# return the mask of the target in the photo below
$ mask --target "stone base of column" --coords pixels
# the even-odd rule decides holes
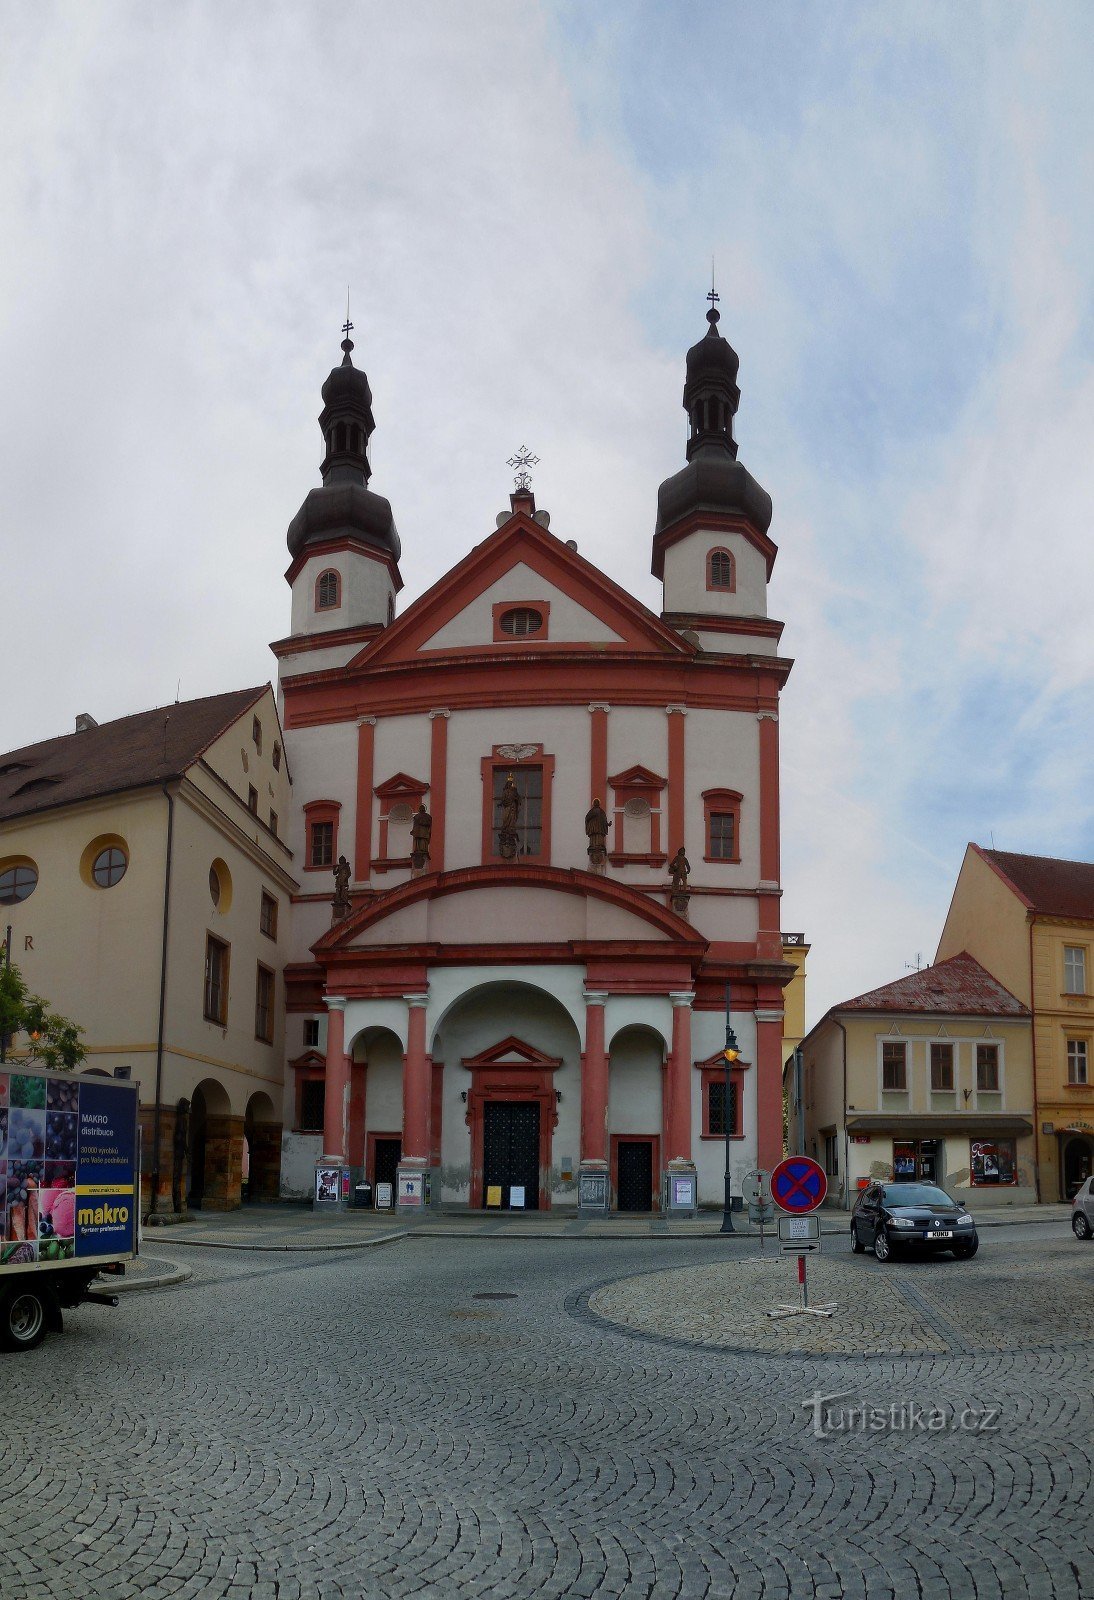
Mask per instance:
[[[578,1213],[583,1214],[605,1215],[608,1211],[610,1203],[610,1176],[605,1163],[586,1163],[579,1164],[578,1177]]]
[[[663,1184],[662,1208],[665,1216],[684,1217],[694,1217],[697,1213],[697,1172],[694,1163],[687,1161],[671,1161],[664,1175]]]

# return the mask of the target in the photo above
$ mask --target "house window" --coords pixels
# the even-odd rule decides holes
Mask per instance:
[[[1067,994],[1086,995],[1086,976],[1085,947],[1064,946],[1064,989]]]
[[[5,868],[0,874],[0,905],[13,905],[25,900],[33,893],[38,881],[38,872],[35,866],[28,861]]]
[[[712,1075],[707,1082],[707,1127],[705,1131],[711,1136],[725,1137],[727,1131],[726,1120],[727,1097],[725,1080]],[[729,1122],[728,1131],[731,1138],[739,1134],[739,1083],[731,1079],[728,1103],[729,1111]]]
[[[705,858],[708,862],[740,862],[740,815],[742,796],[740,792],[727,789],[706,790],[703,794],[705,825]]]
[[[278,832],[279,818],[277,812],[271,809],[270,814],[270,819],[269,823],[270,831],[276,836]]]
[[[550,607],[548,602],[514,604],[509,602],[495,604],[492,609],[494,642],[504,642],[513,638],[530,639],[546,639],[548,635],[549,615]]]
[[[884,1091],[895,1092],[907,1092],[906,1043],[903,1041],[888,1041],[883,1043],[882,1052],[882,1087]]]
[[[709,552],[707,558],[707,581],[706,586],[708,591],[718,590],[731,592],[735,590],[735,565],[733,555],[725,549],[716,549]]]
[[[318,1019],[305,1019],[303,1025],[303,1043],[305,1048],[318,1049],[320,1040],[320,1024]]]
[[[281,766],[282,752],[281,742],[275,741],[272,748],[272,763],[275,771],[279,771]]]
[[[931,1042],[930,1049],[931,1092],[954,1092],[954,1049],[952,1043]]]
[[[337,802],[326,800],[311,801],[304,807],[306,850],[304,868],[310,871],[329,869],[333,866],[338,854],[338,821],[340,806]]]
[[[255,1038],[268,1044],[273,1042],[274,984],[274,972],[260,964],[257,968],[255,1014]]]
[[[1070,1085],[1084,1086],[1088,1084],[1088,1045],[1086,1039],[1067,1039],[1067,1080]]]
[[[838,1176],[838,1134],[833,1133],[824,1135],[824,1169],[827,1176]]]
[[[248,808],[252,814],[257,815],[258,809],[258,793],[256,788],[251,784],[248,789]]]
[[[258,716],[254,716],[252,722],[252,738],[256,751],[261,755],[262,747],[262,729],[261,722]]]
[[[260,933],[272,939],[276,939],[277,935],[278,911],[278,903],[276,898],[263,891],[261,895],[260,910]]]
[[[313,822],[310,828],[309,864],[312,868],[333,865],[333,822]]]
[[[341,590],[340,574],[335,569],[329,569],[320,574],[316,583],[316,592],[315,607],[317,611],[336,609],[340,606]]]
[[[976,1048],[977,1091],[997,1094],[1000,1088],[999,1077],[999,1055],[998,1046],[993,1044],[978,1044]]]
[[[300,1086],[299,1130],[303,1132],[322,1132],[324,1121],[325,1083],[322,1077],[304,1079]]]
[[[1015,1140],[970,1141],[970,1170],[972,1185],[988,1186],[1017,1183]]]
[[[97,854],[92,866],[92,879],[97,886],[104,888],[116,885],[124,875],[128,866],[127,858],[123,850],[111,845]]]
[[[204,993],[204,1015],[206,1019],[225,1027],[227,1021],[230,945],[208,934],[206,947]]]

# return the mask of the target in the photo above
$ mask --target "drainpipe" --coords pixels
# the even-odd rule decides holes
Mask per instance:
[[[795,1108],[796,1154],[805,1155],[805,1140],[803,1090],[803,1054],[800,1045],[793,1051]]]
[[[160,1180],[160,1144],[162,1080],[168,943],[171,874],[173,845],[174,798],[165,782],[161,790],[168,803],[168,821],[164,889],[156,1064],[153,1136],[153,1169],[149,1216],[156,1212]]]
[[[847,1037],[846,1028],[838,1018],[833,1018],[841,1033],[842,1039],[842,1107],[843,1139],[843,1184],[845,1209],[851,1209],[850,1173],[849,1168],[849,1136],[847,1130]]]

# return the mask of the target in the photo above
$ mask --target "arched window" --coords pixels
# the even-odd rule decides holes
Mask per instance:
[[[340,594],[341,586],[339,573],[333,569],[329,569],[320,574],[316,584],[316,610],[334,609],[340,607]]]
[[[708,552],[707,563],[707,590],[735,591],[735,565],[733,555],[726,549],[716,549]]]

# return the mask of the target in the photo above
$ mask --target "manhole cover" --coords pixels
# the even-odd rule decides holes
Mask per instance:
[[[512,1292],[481,1292],[472,1294],[472,1298],[480,1300],[501,1300],[514,1299],[518,1297],[516,1293]]]

